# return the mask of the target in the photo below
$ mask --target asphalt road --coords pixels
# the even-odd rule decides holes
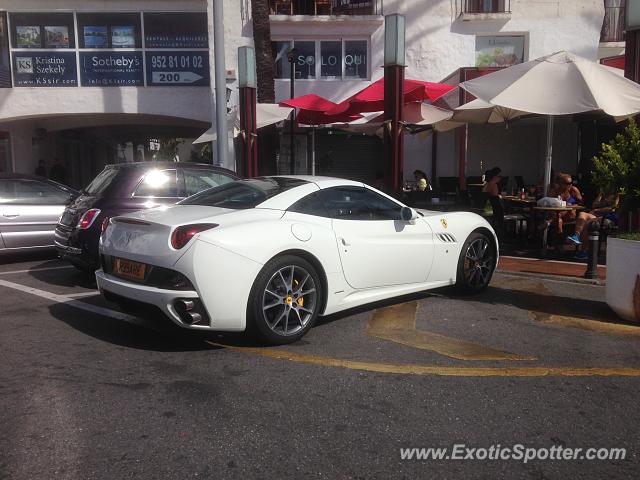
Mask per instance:
[[[640,474],[640,412],[637,407],[640,382],[640,327],[619,324],[605,305],[603,287],[497,275],[485,294],[464,298],[445,290],[414,296],[325,319],[298,344],[275,348],[259,347],[243,337],[195,334],[179,330],[162,318],[133,319],[122,314],[95,293],[93,282],[54,258],[29,259],[0,265],[0,479],[168,479],[203,478],[326,479],[509,478],[637,478]],[[625,460],[447,460],[401,460],[400,448],[454,447],[455,443],[482,449],[497,445],[507,449],[518,443],[530,448],[626,448]]]

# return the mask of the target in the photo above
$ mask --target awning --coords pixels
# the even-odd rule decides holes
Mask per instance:
[[[260,128],[280,122],[289,117],[294,108],[283,107],[277,104],[266,104],[258,103],[256,106],[256,127]],[[193,144],[215,141],[217,136],[215,124],[193,142]],[[236,108],[229,114],[228,123],[233,125],[233,137],[237,136],[240,132],[239,116]]]

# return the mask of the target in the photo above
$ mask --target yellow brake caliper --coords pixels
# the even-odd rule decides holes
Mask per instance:
[[[302,296],[297,299],[297,303],[299,307],[303,307],[304,305],[304,300]],[[297,286],[299,283],[298,281],[294,279],[294,284],[297,288]]]

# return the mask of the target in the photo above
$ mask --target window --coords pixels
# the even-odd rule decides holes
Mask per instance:
[[[402,207],[398,204],[372,191],[362,187],[336,187],[322,191],[322,197],[330,218],[349,220],[401,220],[401,211]]]
[[[295,55],[294,59],[295,65],[295,79],[312,79],[316,77],[316,65],[315,42],[311,41],[297,41],[294,43]]]
[[[140,25],[140,15],[137,13],[77,13],[79,48],[98,48],[102,49],[131,48],[142,48]]]
[[[524,62],[524,52],[525,38],[523,35],[515,36],[476,36],[476,67],[506,67]]]
[[[207,170],[194,169],[190,170],[183,170],[184,174],[186,196],[190,196],[207,189],[215,187],[234,181],[235,179],[229,176],[213,171]]]
[[[316,216],[327,217],[329,216],[321,195],[321,190],[310,194],[294,203],[288,210],[292,212]]]
[[[7,88],[11,87],[11,79],[9,55],[8,30],[7,27],[7,19],[6,12],[0,12],[0,88]]]
[[[90,184],[85,190],[85,194],[92,196],[97,196],[103,193],[108,187],[116,176],[120,170],[113,168],[105,168]]]
[[[177,177],[176,170],[156,170],[154,169],[149,171],[139,185],[134,193],[134,197],[178,197],[177,188]]]
[[[339,41],[321,41],[321,53],[320,57],[321,63],[321,78],[341,78],[342,72],[341,57],[342,59],[342,43]]]
[[[48,12],[46,13],[10,13],[11,29],[11,44],[14,49],[64,49],[75,48],[75,42],[73,13],[64,13]]]
[[[70,199],[70,194],[47,183],[31,180],[0,180],[0,204],[50,205],[65,205]]]
[[[355,78],[364,79],[368,78],[367,46],[367,41],[345,41],[345,54],[344,58],[345,70],[345,78]]]
[[[202,205],[214,207],[234,209],[248,209],[253,208],[268,199],[292,188],[308,183],[307,181],[295,178],[277,177],[258,177],[250,179],[241,180],[225,184],[218,187],[206,190],[199,193],[180,202],[180,204],[195,205]]]
[[[272,52],[275,64],[275,78],[290,78],[290,74],[291,70],[287,55],[292,47],[292,42],[288,41],[276,41],[272,43]]]
[[[171,13],[145,13],[144,20],[145,48],[208,48],[207,14],[198,12],[175,12]]]
[[[329,80],[354,79],[369,79],[368,50],[368,40],[335,40],[310,40],[276,41],[272,42],[272,47],[275,65],[275,75],[277,79],[290,79],[290,65],[287,58],[287,54],[293,46],[295,50],[294,54],[296,71],[296,79],[309,79],[320,78]]]

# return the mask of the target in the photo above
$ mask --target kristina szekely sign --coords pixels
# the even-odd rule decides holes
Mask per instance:
[[[80,74],[82,86],[97,86],[101,87],[110,86],[144,86],[143,63],[143,57],[141,52],[80,52]]]
[[[209,86],[209,64],[208,51],[154,51],[152,52],[146,52],[146,62],[147,86]]]
[[[18,87],[49,87],[54,86],[58,87],[77,86],[77,76],[75,52],[37,53],[22,53],[14,52],[13,60],[14,74],[14,84]]]

